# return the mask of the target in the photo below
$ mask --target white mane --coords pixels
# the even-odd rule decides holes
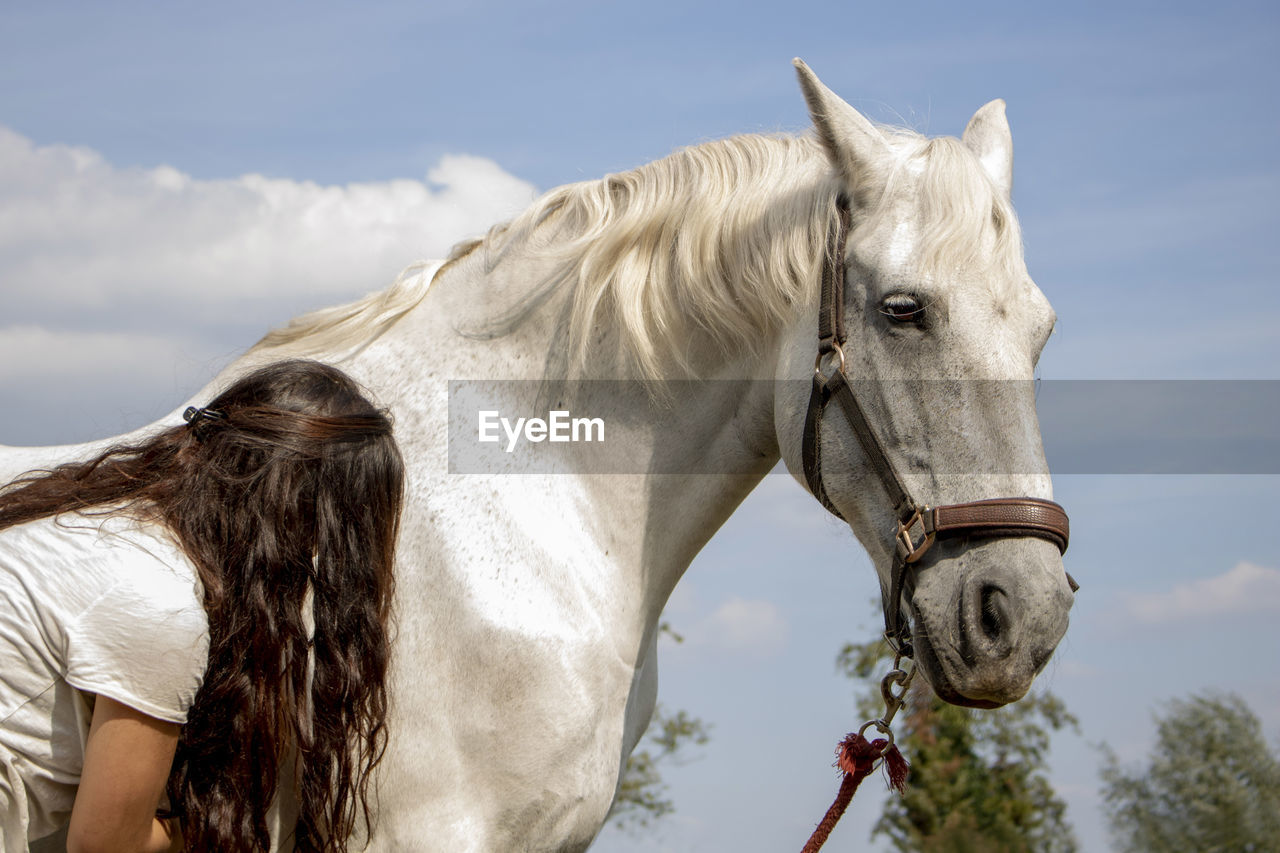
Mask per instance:
[[[922,166],[913,189],[917,204],[921,237],[915,266],[918,273],[946,284],[959,267],[986,271],[985,283],[1001,301],[1009,296],[1003,288],[1026,278],[1020,230],[1010,199],[993,183],[972,151],[959,139],[952,137],[928,138],[907,129],[880,126],[894,151],[896,163],[882,198],[892,198],[896,181],[905,180],[915,164]],[[889,212],[883,204],[869,213],[861,225],[865,228]]]
[[[580,366],[601,329],[612,330],[627,362],[647,381],[691,375],[690,348],[710,342],[726,353],[749,353],[792,316],[796,306],[815,296],[825,242],[842,189],[817,142],[810,138],[746,135],[689,147],[630,171],[550,190],[513,222],[495,227],[485,239],[457,246],[443,270],[479,248],[491,270],[526,243],[535,230],[554,227],[559,240],[539,250],[558,260],[552,273],[536,283],[509,314],[495,319],[489,335],[509,334],[551,291],[571,289],[566,327],[571,363]],[[920,274],[939,276],[994,246],[991,262],[1006,274],[1021,268],[1020,235],[1011,205],[987,178],[976,158],[958,138],[928,138],[901,128],[882,128],[899,166],[890,173],[889,188],[917,162],[921,218]],[[357,347],[379,335],[420,302],[430,284],[419,265],[407,269],[390,288],[348,305],[311,312],[266,335],[255,348],[285,346],[314,352]],[[877,204],[856,219],[855,227],[872,223],[887,210]]]
[[[341,353],[348,355],[373,341],[418,304],[426,294],[440,267],[428,261],[418,261],[402,271],[390,286],[353,302],[309,312],[294,318],[284,326],[270,331],[254,345],[251,351],[289,346],[292,355],[308,355],[322,353]]]
[[[689,355],[695,341],[708,340],[727,352],[749,350],[793,312],[793,306],[807,296],[819,271],[827,224],[835,214],[836,185],[815,142],[808,139],[743,136],[687,148],[631,171],[551,190],[506,228],[496,229],[483,244],[494,266],[539,227],[554,227],[561,238],[552,250],[561,262],[509,316],[498,321],[498,332],[517,325],[525,311],[555,287],[571,288],[566,330],[573,362],[581,365],[591,340],[603,329],[611,329],[631,366],[648,380],[690,374]]]

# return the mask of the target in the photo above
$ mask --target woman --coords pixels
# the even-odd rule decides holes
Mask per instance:
[[[18,851],[67,820],[69,850],[257,851],[270,846],[266,812],[279,785],[298,785],[299,815],[294,845],[304,851],[339,851],[359,818],[369,820],[368,779],[384,750],[393,556],[403,487],[403,467],[387,415],[373,407],[344,373],[316,362],[290,361],[264,367],[236,382],[202,409],[187,409],[187,423],[91,459],[24,476],[0,491],[0,850]]]

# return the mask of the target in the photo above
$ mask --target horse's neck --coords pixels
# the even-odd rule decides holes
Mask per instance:
[[[394,410],[399,439],[418,478],[443,494],[456,492],[513,522],[490,535],[519,537],[528,535],[521,517],[539,516],[537,535],[581,543],[584,535],[593,541],[583,545],[640,586],[653,620],[691,559],[778,458],[772,420],[772,381],[747,381],[773,378],[771,356],[713,366],[709,382],[674,382],[652,397],[622,372],[590,375],[615,381],[593,384],[592,410],[580,414],[604,419],[609,458],[599,457],[599,446],[591,446],[592,461],[569,474],[541,477],[499,476],[472,478],[447,474],[449,438],[442,426],[449,419],[449,380],[542,379],[565,366],[558,358],[566,346],[558,319],[565,306],[563,293],[554,295],[507,333],[488,339],[475,335],[541,273],[535,260],[506,261],[487,272],[479,255],[444,272],[421,305],[367,349],[340,366],[350,370]],[[512,414],[528,414],[527,400],[512,399]],[[516,397],[538,383],[508,383]],[[538,506],[553,510],[540,516]]]

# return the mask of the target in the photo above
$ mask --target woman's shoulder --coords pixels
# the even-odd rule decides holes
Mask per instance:
[[[202,591],[195,567],[163,526],[125,516],[112,516],[81,535],[92,541],[99,560],[106,564],[113,580],[103,587],[101,595],[76,618],[69,633],[66,679],[77,688],[109,696],[156,718],[182,723],[202,679],[208,655],[208,620],[202,604]]]
[[[180,723],[199,685],[207,658],[208,626],[200,583],[194,566],[164,527],[132,516],[66,513],[0,530],[0,593],[13,604],[8,619],[31,636],[31,646],[45,649],[62,677],[80,690],[108,695],[155,717]]]
[[[12,597],[28,612],[27,617],[47,626],[51,644],[62,645],[57,637],[93,616],[96,620],[113,613],[144,630],[159,621],[198,635],[208,630],[202,605],[203,591],[195,567],[163,525],[130,516],[67,513],[40,519],[0,531],[0,588],[11,588]]]

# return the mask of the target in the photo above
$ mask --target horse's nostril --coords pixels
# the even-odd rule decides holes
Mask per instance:
[[[985,635],[992,640],[998,640],[1009,625],[1007,606],[1007,598],[1003,590],[998,586],[987,584],[982,587],[980,599],[981,604],[980,619],[980,625]]]

